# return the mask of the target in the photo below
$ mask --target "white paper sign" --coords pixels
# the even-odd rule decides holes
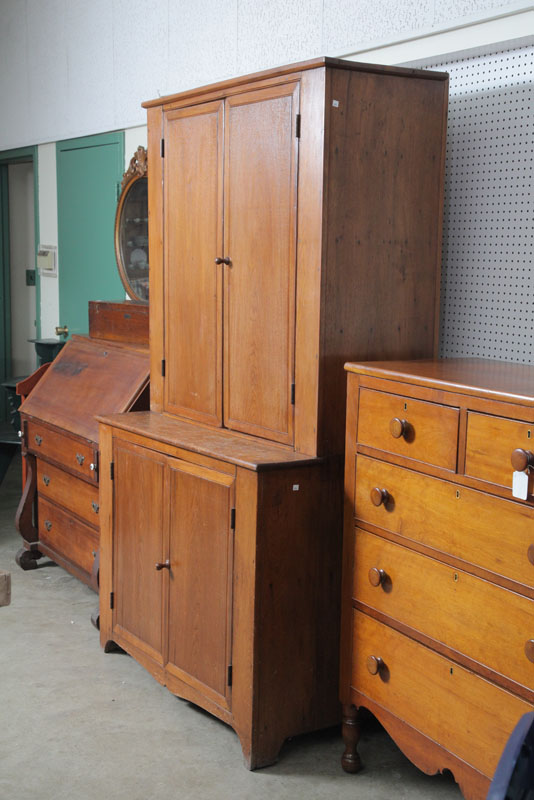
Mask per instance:
[[[515,498],[526,500],[528,495],[528,489],[529,477],[527,472],[521,471],[513,471],[513,478],[512,493]]]

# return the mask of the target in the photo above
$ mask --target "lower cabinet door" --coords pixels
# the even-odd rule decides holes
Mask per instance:
[[[164,593],[166,589],[164,569],[156,569],[156,565],[164,562],[166,545],[164,526],[164,500],[166,461],[164,456],[154,451],[119,440],[115,440],[113,453],[114,477],[113,604],[113,630],[121,643],[134,645],[159,664],[163,664],[164,633],[163,628]]]
[[[233,549],[232,510],[234,504],[234,476],[178,460],[172,460],[169,465],[170,517],[169,535],[170,551],[167,671],[184,681],[223,707],[229,708],[231,659],[232,581]]]

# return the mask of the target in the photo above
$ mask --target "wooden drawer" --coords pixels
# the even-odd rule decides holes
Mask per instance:
[[[529,704],[418,643],[361,613],[354,612],[353,622],[352,667],[351,686],[435,741],[491,778],[508,737],[520,717],[533,709]],[[383,664],[377,674],[370,674],[366,660],[371,656],[382,659]]]
[[[77,566],[90,576],[93,566],[94,558],[99,546],[99,535],[97,531],[73,517],[69,513],[42,497],[38,498],[39,540],[62,559],[66,559],[71,563]]]
[[[359,444],[427,463],[453,471],[456,471],[458,436],[459,412],[457,408],[431,403],[397,395],[366,389],[360,390],[357,440]],[[390,427],[395,419],[399,430],[392,432]]]
[[[514,450],[519,448],[529,451],[534,451],[534,424],[473,412],[468,412],[465,474],[511,489],[512,485],[513,468],[511,462],[511,455]],[[534,471],[530,470],[529,493],[534,493]]]
[[[355,539],[355,564],[353,594],[356,600],[383,613],[403,624],[458,652],[531,690],[534,686],[534,663],[527,658],[525,648],[527,641],[534,639],[534,601],[525,597],[364,531],[357,528]],[[369,571],[382,570],[381,583],[372,586],[371,580],[377,579],[377,573]]]
[[[530,589],[534,586],[534,565],[529,561],[528,552],[534,545],[534,507],[504,499],[362,456],[356,458],[355,515],[359,522],[379,527],[446,553],[522,584]],[[387,491],[385,502],[376,507],[370,498],[374,488]]]
[[[40,496],[46,497],[47,499],[64,507],[94,526],[99,527],[99,500],[98,487],[94,486],[67,473],[61,469],[37,458],[37,490]]]
[[[97,456],[97,449],[89,443],[68,436],[61,432],[33,420],[26,420],[26,437],[25,442],[27,450],[44,459],[50,459],[70,471],[83,476],[92,482],[97,483],[97,471],[94,467]]]

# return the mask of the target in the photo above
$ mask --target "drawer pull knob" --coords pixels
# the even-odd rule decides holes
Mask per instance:
[[[52,527],[52,522],[46,519],[44,524],[47,531],[50,531]]]
[[[371,501],[374,506],[378,507],[383,504],[385,506],[386,506],[390,498],[389,492],[385,489],[382,489],[378,487],[374,487],[371,491],[370,496]]]
[[[379,673],[384,664],[382,658],[373,655],[368,656],[366,663],[367,667],[370,674],[375,675]]]
[[[34,438],[37,445],[40,446],[42,443],[42,438],[41,436],[37,434]]]
[[[98,514],[99,512],[99,504],[94,501],[92,501],[92,508],[94,512]]]
[[[524,471],[530,468],[534,467],[534,454],[530,451],[519,448],[513,451],[511,455],[511,460],[512,466],[515,471]]]
[[[81,454],[77,453],[76,456],[76,460],[80,466],[84,464],[85,458],[86,457]]]
[[[165,568],[170,570],[171,565],[169,559],[168,559],[164,562],[156,562],[155,567],[157,571],[159,571]]]
[[[406,420],[398,418],[394,418],[390,421],[389,428],[392,437],[398,439],[405,436],[408,428],[408,424]]]
[[[50,483],[50,477],[46,475],[44,475],[43,478],[43,482],[45,486],[48,486]]]
[[[376,568],[378,567],[374,567],[369,570],[368,575],[368,579],[372,586],[377,587],[385,583],[387,577],[387,573],[382,569]]]
[[[90,463],[89,467],[90,471],[95,471],[96,469],[96,464],[94,463]]]
[[[531,544],[528,549],[527,554],[528,559],[531,564],[534,565],[534,544]]]
[[[524,650],[525,650],[525,654],[528,660],[534,663],[534,639],[531,639],[526,642]]]

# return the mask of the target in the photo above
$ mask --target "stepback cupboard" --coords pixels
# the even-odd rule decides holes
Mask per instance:
[[[344,362],[349,358],[425,357],[436,349],[443,178],[448,84],[446,74],[377,66],[320,58],[148,102],[150,289],[151,410],[101,417],[101,645],[123,647],[174,693],[196,703],[235,727],[250,769],[273,763],[285,738],[339,722],[338,672],[345,396]]]

